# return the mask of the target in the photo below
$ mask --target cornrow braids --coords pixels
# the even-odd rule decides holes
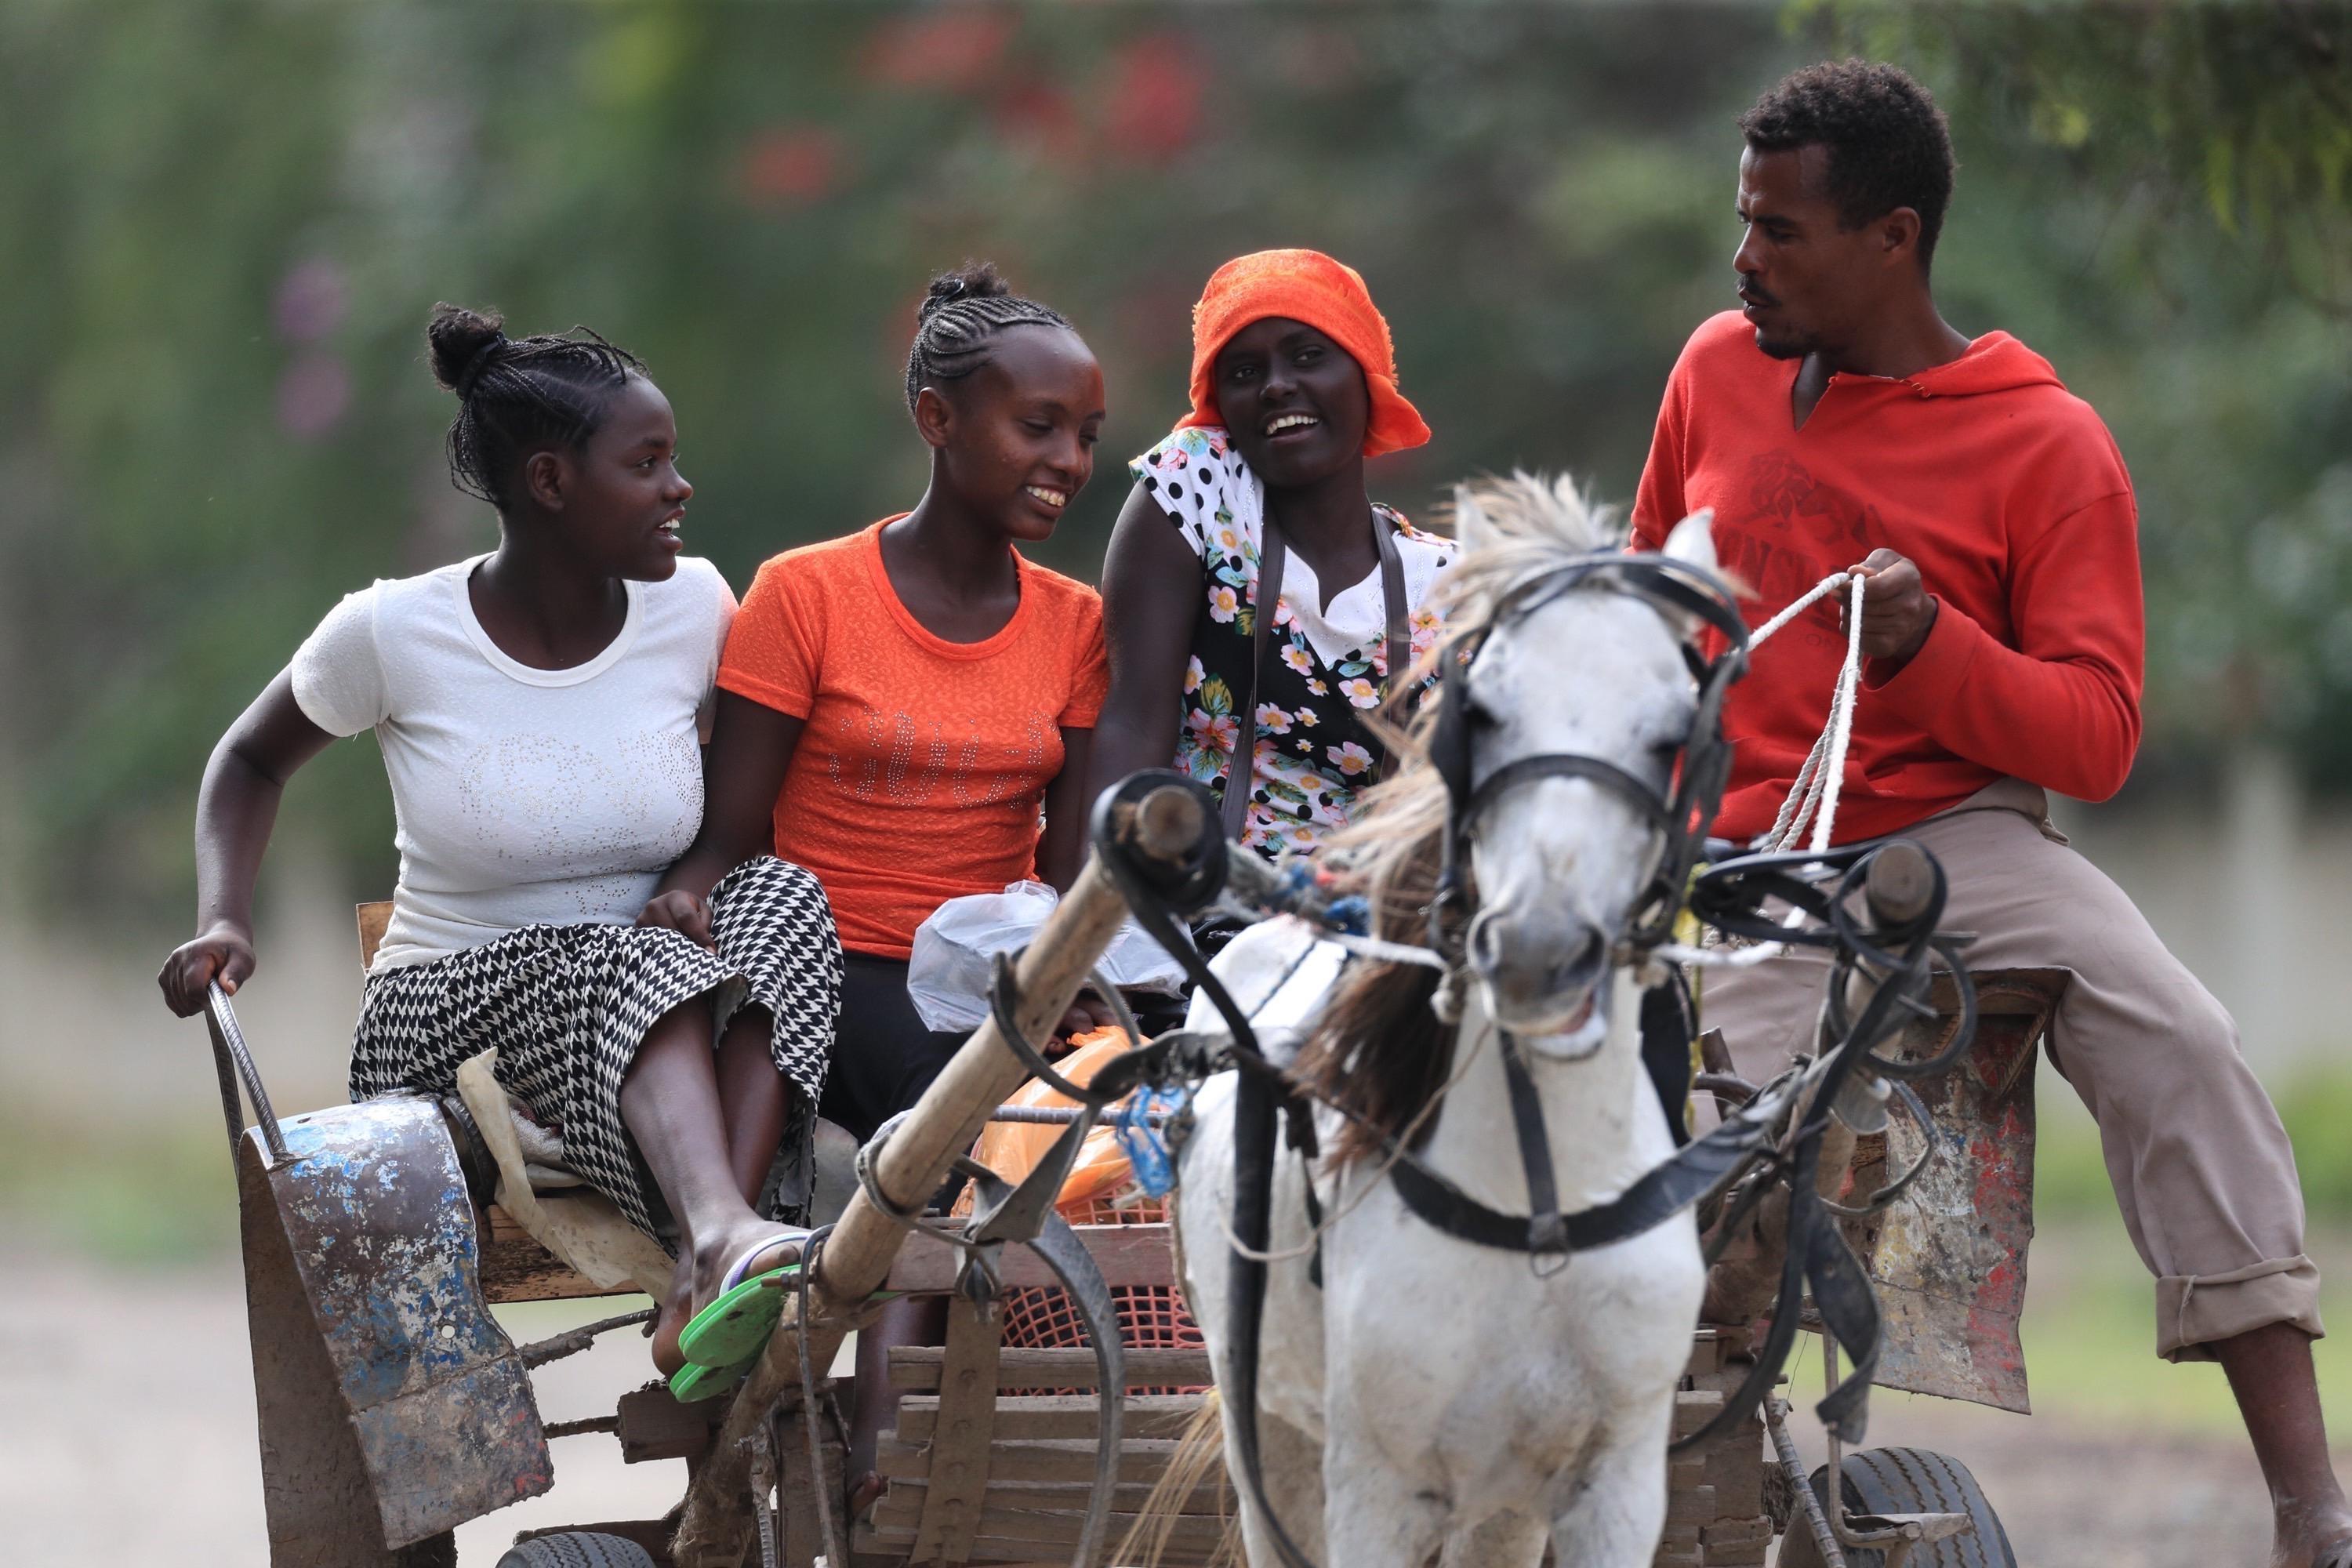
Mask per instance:
[[[505,491],[518,458],[531,447],[552,444],[579,448],[601,425],[611,394],[632,375],[646,374],[637,358],[582,326],[564,333],[510,339],[504,334],[501,317],[436,303],[426,332],[436,380],[457,397],[460,407],[447,433],[446,447],[452,484],[457,489],[503,510],[510,500]]]
[[[990,263],[979,261],[933,279],[923,302],[906,371],[905,392],[909,411],[915,407],[922,386],[967,378],[990,363],[992,345],[997,336],[1010,328],[1031,324],[1069,328],[1068,320],[1048,307],[1015,294]]]

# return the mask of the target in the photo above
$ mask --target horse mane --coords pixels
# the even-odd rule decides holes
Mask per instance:
[[[1368,790],[1353,820],[1333,837],[1322,854],[1346,890],[1367,898],[1373,933],[1391,942],[1423,943],[1439,871],[1447,806],[1446,788],[1426,754],[1438,704],[1417,700],[1437,666],[1485,633],[1506,595],[1521,582],[1591,553],[1622,547],[1623,532],[1612,510],[1596,506],[1566,475],[1551,479],[1515,471],[1508,479],[1486,478],[1456,487],[1452,518],[1466,548],[1440,583],[1433,605],[1444,619],[1444,634],[1370,724],[1401,763],[1391,777]],[[1383,1152],[1383,1139],[1421,1143],[1429,1128],[1413,1121],[1444,1089],[1453,1072],[1454,1037],[1432,1005],[1441,976],[1423,965],[1370,961],[1349,965],[1293,1068],[1294,1077],[1314,1094],[1349,1112],[1332,1153],[1339,1166]]]

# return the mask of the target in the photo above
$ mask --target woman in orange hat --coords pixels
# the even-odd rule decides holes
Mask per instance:
[[[1385,751],[1364,720],[1385,700],[1392,681],[1437,636],[1437,620],[1423,606],[1455,548],[1368,498],[1364,459],[1425,443],[1430,432],[1398,388],[1391,335],[1359,273],[1318,251],[1275,250],[1239,258],[1214,272],[1195,309],[1191,411],[1170,436],[1129,466],[1137,482],[1113,530],[1102,582],[1112,686],[1096,729],[1092,781],[1096,790],[1138,768],[1171,764],[1208,784],[1224,804],[1226,833],[1266,855],[1310,851],[1349,818],[1360,792],[1381,772]],[[1231,760],[1251,758],[1244,788],[1229,788]]]

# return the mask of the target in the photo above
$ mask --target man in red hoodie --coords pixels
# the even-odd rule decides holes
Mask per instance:
[[[1653,550],[1684,515],[1712,507],[1717,556],[1755,595],[1758,624],[1835,571],[1864,575],[1863,674],[1833,837],[1841,844],[1900,833],[1935,851],[1952,881],[1945,924],[1979,933],[1972,966],[2059,968],[2072,973],[2051,1032],[2052,1058],[2093,1110],[2127,1228],[2157,1281],[2159,1355],[2223,1363],[2273,1495],[2275,1565],[2352,1566],[2352,1514],[2330,1467],[2309,1344],[2322,1331],[2293,1153],[2270,1101],[2240,1057],[2234,1025],[2113,883],[2070,848],[2048,820],[2044,790],[2100,801],[2123,784],[2139,740],[2143,631],[2134,496],[2120,454],[2095,411],[2067,392],[2047,362],[2002,331],[1968,339],[1938,315],[1928,269],[1952,187],[1953,159],[1944,118],[1924,89],[1895,68],[1848,61],[1794,72],[1743,117],[1736,267],[1742,306],[1699,327],[1672,373],[1635,507],[1634,542]],[[1717,831],[1746,840],[1769,829],[1822,724],[1846,646],[1840,592],[1761,647],[1726,713],[1737,757]],[[1825,981],[1822,963],[1794,957],[1708,974],[1705,1010],[1751,1076],[1773,1071],[1809,1035]]]

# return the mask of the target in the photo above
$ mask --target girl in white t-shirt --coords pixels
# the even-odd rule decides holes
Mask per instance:
[[[458,1064],[496,1047],[499,1079],[562,1138],[566,1163],[680,1258],[654,1350],[657,1365],[675,1368],[683,1321],[747,1276],[790,1260],[804,1231],[781,1223],[774,1179],[804,1160],[831,1047],[843,966],[825,894],[808,872],[764,856],[730,871],[681,929],[636,922],[662,874],[697,836],[705,798],[698,731],[736,601],[709,562],[680,558],[679,526],[692,489],[679,473],[671,407],[633,357],[588,332],[509,340],[496,318],[440,305],[427,332],[436,374],[461,404],[447,441],[454,482],[498,508],[502,541],[495,552],[346,596],[223,739],[207,767],[198,807],[199,934],[168,959],[158,980],[175,1013],[194,1014],[215,980],[232,994],[255,968],[250,914],[256,875],[286,778],[337,737],[375,731],[394,790],[401,866],[392,918],[367,979],[349,1080],[353,1099],[403,1090],[449,1091]]]

